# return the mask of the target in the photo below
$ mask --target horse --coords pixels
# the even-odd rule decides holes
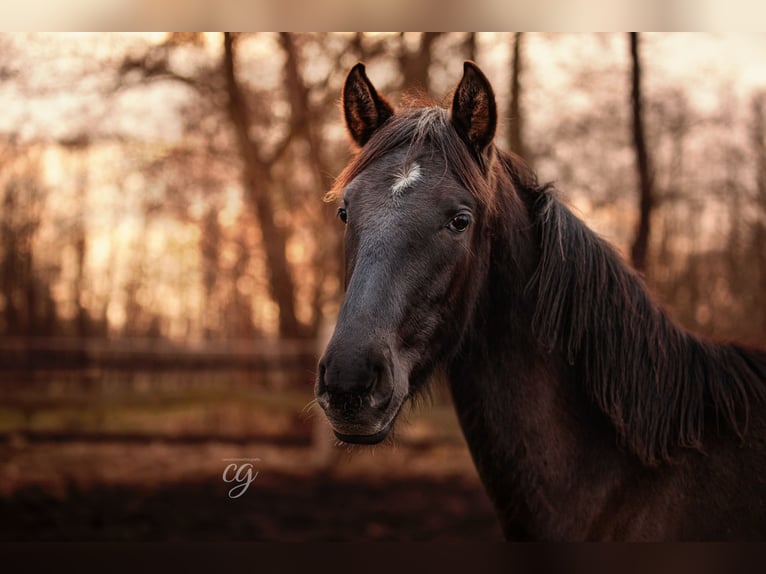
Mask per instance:
[[[543,185],[521,158],[496,147],[497,110],[492,85],[476,64],[468,61],[448,107],[415,101],[396,110],[373,86],[362,62],[349,71],[342,92],[342,110],[356,153],[328,194],[339,203],[338,216],[345,225],[345,294],[334,331],[318,366],[314,392],[338,439],[353,444],[376,444],[387,438],[404,403],[423,392],[437,373],[446,378],[464,437],[505,536],[509,540],[763,540],[766,528],[766,351],[740,344],[716,342],[691,333],[673,321],[618,252],[573,214],[550,184]]]

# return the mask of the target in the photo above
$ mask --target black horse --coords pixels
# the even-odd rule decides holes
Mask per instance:
[[[360,151],[338,179],[333,193],[342,203],[337,214],[346,225],[347,290],[334,334],[319,365],[316,395],[339,439],[353,443],[377,443],[387,436],[404,402],[422,390],[436,370],[446,374],[462,428],[481,478],[495,506],[507,538],[563,540],[762,539],[766,533],[766,352],[732,344],[716,343],[691,334],[673,322],[650,296],[640,277],[558,200],[551,186],[541,186],[521,159],[495,148],[496,106],[491,85],[475,64],[467,61],[449,109],[418,104],[396,112],[376,91],[360,63],[350,71],[343,92],[344,120]]]

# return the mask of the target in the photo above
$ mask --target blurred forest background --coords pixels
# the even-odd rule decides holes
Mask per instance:
[[[351,452],[335,447],[311,405],[314,364],[342,300],[342,226],[322,197],[352,154],[337,103],[346,71],[361,59],[376,86],[396,104],[409,89],[427,92],[442,101],[459,79],[464,58],[476,60],[495,86],[502,122],[497,144],[525,156],[544,181],[553,181],[581,217],[633,261],[669,312],[688,328],[716,337],[766,345],[766,41],[764,35],[448,33],[334,34],[104,33],[96,34],[0,34],[0,436],[0,539],[158,539],[499,538],[499,531],[477,479],[443,389],[399,431],[395,447]],[[221,476],[225,457],[261,458],[261,473],[246,496],[231,502]]]

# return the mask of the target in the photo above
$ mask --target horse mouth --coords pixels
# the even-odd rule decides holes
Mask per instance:
[[[390,424],[379,432],[369,435],[349,434],[345,434],[333,431],[336,437],[341,441],[352,444],[373,445],[378,444],[386,438],[390,431],[392,425]]]
[[[347,433],[341,432],[333,428],[333,432],[338,439],[346,443],[352,444],[369,445],[373,445],[381,443],[389,434],[394,425],[403,406],[405,401],[403,399],[396,409],[393,415],[387,423],[379,430],[371,434],[353,433]]]

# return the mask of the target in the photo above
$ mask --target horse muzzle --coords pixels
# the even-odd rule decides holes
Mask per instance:
[[[351,353],[334,351],[331,346],[321,360],[315,390],[317,401],[324,411],[333,428],[336,437],[345,442],[357,444],[376,444],[384,440],[390,431],[401,407],[406,393],[398,392],[391,360],[385,351],[371,351]]]

